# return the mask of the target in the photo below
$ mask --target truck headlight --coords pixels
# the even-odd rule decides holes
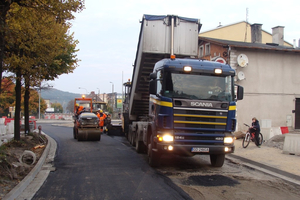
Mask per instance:
[[[175,138],[171,135],[164,135],[163,137],[163,141],[168,142],[172,142],[174,139]]]
[[[234,142],[234,141],[233,137],[224,137],[224,143],[226,144],[230,144]]]
[[[174,139],[173,135],[167,134],[163,135],[157,135],[158,141],[163,142],[161,141],[168,142],[173,142],[174,140]]]

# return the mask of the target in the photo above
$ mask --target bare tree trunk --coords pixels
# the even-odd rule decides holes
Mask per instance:
[[[15,89],[16,97],[15,112],[14,135],[14,140],[20,140],[20,119],[21,101],[21,74],[20,69],[18,69],[16,75],[16,84]]]
[[[30,92],[29,88],[30,84],[30,81],[28,76],[25,76],[25,87],[24,104],[24,108],[25,124],[25,132],[26,136],[30,131],[29,118],[29,104]]]

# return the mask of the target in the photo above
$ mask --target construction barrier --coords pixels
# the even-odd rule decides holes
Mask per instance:
[[[60,120],[71,120],[73,119],[73,115],[71,114],[54,113],[53,113],[48,113],[44,115],[44,119]]]
[[[293,134],[289,133],[285,135],[285,138],[283,148],[283,153],[286,154],[300,155],[300,134]]]

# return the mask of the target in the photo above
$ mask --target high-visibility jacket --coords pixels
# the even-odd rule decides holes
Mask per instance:
[[[102,126],[104,126],[104,120],[106,119],[107,115],[104,113],[99,113],[98,111],[97,115],[100,121],[99,125]]]
[[[77,106],[77,110],[76,114],[79,115],[82,111],[84,108],[83,106],[79,106],[78,108]]]

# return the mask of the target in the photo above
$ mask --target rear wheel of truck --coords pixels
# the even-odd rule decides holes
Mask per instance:
[[[153,138],[151,135],[151,142],[148,146],[148,161],[150,166],[153,167],[158,167],[160,164],[160,159],[161,155],[157,152],[152,149],[154,143]]]
[[[144,141],[140,141],[139,142],[138,137],[136,137],[135,145],[136,149],[136,152],[139,153],[145,153],[146,149],[146,147],[143,142]]]
[[[222,167],[224,163],[225,158],[225,154],[211,154],[210,157],[211,165],[214,167]]]
[[[128,135],[128,139],[129,143],[133,146],[135,146],[134,133],[132,130],[132,126],[130,124],[129,126]]]

